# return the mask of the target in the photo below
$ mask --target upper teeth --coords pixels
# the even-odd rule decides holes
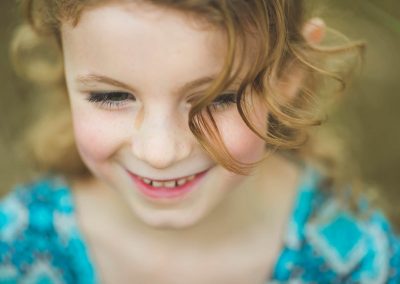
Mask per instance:
[[[180,186],[194,179],[195,177],[195,175],[193,175],[188,177],[175,180],[166,181],[166,182],[157,181],[145,178],[141,178],[141,180],[145,183],[150,185],[154,187],[163,187],[172,188],[178,186]]]

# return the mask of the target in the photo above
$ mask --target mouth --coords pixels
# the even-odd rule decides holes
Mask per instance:
[[[169,179],[155,179],[147,177],[143,177],[132,173],[128,171],[129,174],[139,190],[145,197],[153,199],[181,199],[194,189],[198,187],[197,186],[207,173],[209,169],[192,175],[177,178]]]

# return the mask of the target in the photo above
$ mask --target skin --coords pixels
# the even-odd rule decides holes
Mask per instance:
[[[220,31],[199,25],[180,12],[149,6],[134,4],[109,3],[83,12],[78,25],[74,27],[64,22],[61,29],[66,79],[72,111],[76,143],[82,158],[93,174],[92,179],[76,181],[73,186],[80,222],[96,252],[96,247],[106,247],[118,240],[119,246],[109,249],[107,253],[97,251],[99,266],[103,267],[102,271],[113,264],[102,261],[101,255],[119,255],[127,263],[132,263],[132,255],[138,256],[142,264],[146,256],[164,251],[167,256],[173,252],[177,264],[179,252],[210,249],[232,259],[232,252],[241,254],[245,250],[265,267],[271,264],[278,253],[286,222],[290,213],[300,170],[290,162],[276,155],[272,155],[253,171],[250,176],[241,176],[228,171],[213,161],[202,149],[188,128],[187,121],[191,95],[200,94],[206,90],[207,84],[184,90],[185,84],[202,77],[216,75],[223,66],[225,40]],[[227,148],[236,159],[245,162],[259,161],[265,155],[265,142],[256,136],[244,123],[233,105],[216,111],[214,115]],[[209,170],[201,183],[186,199],[175,202],[153,202],[141,196],[127,171],[154,179],[167,179],[183,177],[204,171]],[[130,94],[117,108],[87,101],[90,93],[103,91],[122,92]],[[255,104],[252,120],[256,121],[259,128],[266,129],[267,110],[259,104]],[[77,80],[90,74],[102,75],[124,83],[124,87],[102,82]],[[300,78],[296,76],[281,86],[289,97],[296,93]],[[151,250],[123,252],[134,243]],[[253,239],[254,245],[244,249],[242,240]],[[269,256],[259,253],[261,246],[271,248]],[[235,84],[229,88],[235,90]]]

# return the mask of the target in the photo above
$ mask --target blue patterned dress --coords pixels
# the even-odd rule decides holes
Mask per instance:
[[[339,203],[318,190],[318,176],[314,171],[307,169],[300,184],[290,221],[287,226],[287,232],[283,247],[270,279],[266,279],[266,283],[388,283],[395,284],[400,283],[400,240],[392,231],[387,221],[381,213],[374,211],[357,218],[341,207]],[[99,278],[97,274],[84,238],[77,225],[73,200],[70,189],[65,181],[58,177],[48,177],[32,184],[18,187],[0,202],[0,283],[46,284],[55,283],[90,284],[99,283]]]

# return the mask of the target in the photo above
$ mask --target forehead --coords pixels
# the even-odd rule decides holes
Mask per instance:
[[[219,30],[210,26],[201,25],[198,21],[180,12],[153,6],[145,5],[112,3],[85,10],[76,26],[66,23],[62,26],[61,31],[65,61],[67,71],[85,72],[94,71],[113,73],[108,75],[120,77],[136,76],[144,79],[150,76],[156,80],[158,75],[165,77],[175,76],[174,81],[191,73],[198,74],[203,72],[207,75],[218,73],[222,67],[226,49],[226,42],[224,34]]]
[[[206,45],[212,43],[220,47],[224,40],[224,34],[221,30],[198,17],[196,17],[192,14],[185,14],[184,12],[153,5],[145,4],[139,4],[135,2],[108,2],[94,7],[89,6],[81,12],[76,26],[67,21],[63,22],[61,26],[62,35],[67,36],[72,33],[78,36],[82,35],[89,36],[93,39],[99,39],[105,36],[111,38],[113,35],[115,39],[123,37],[127,40],[137,39],[136,46],[140,41],[149,40],[156,42],[163,41],[165,47],[168,41],[178,44],[183,44],[193,41],[201,42]]]

